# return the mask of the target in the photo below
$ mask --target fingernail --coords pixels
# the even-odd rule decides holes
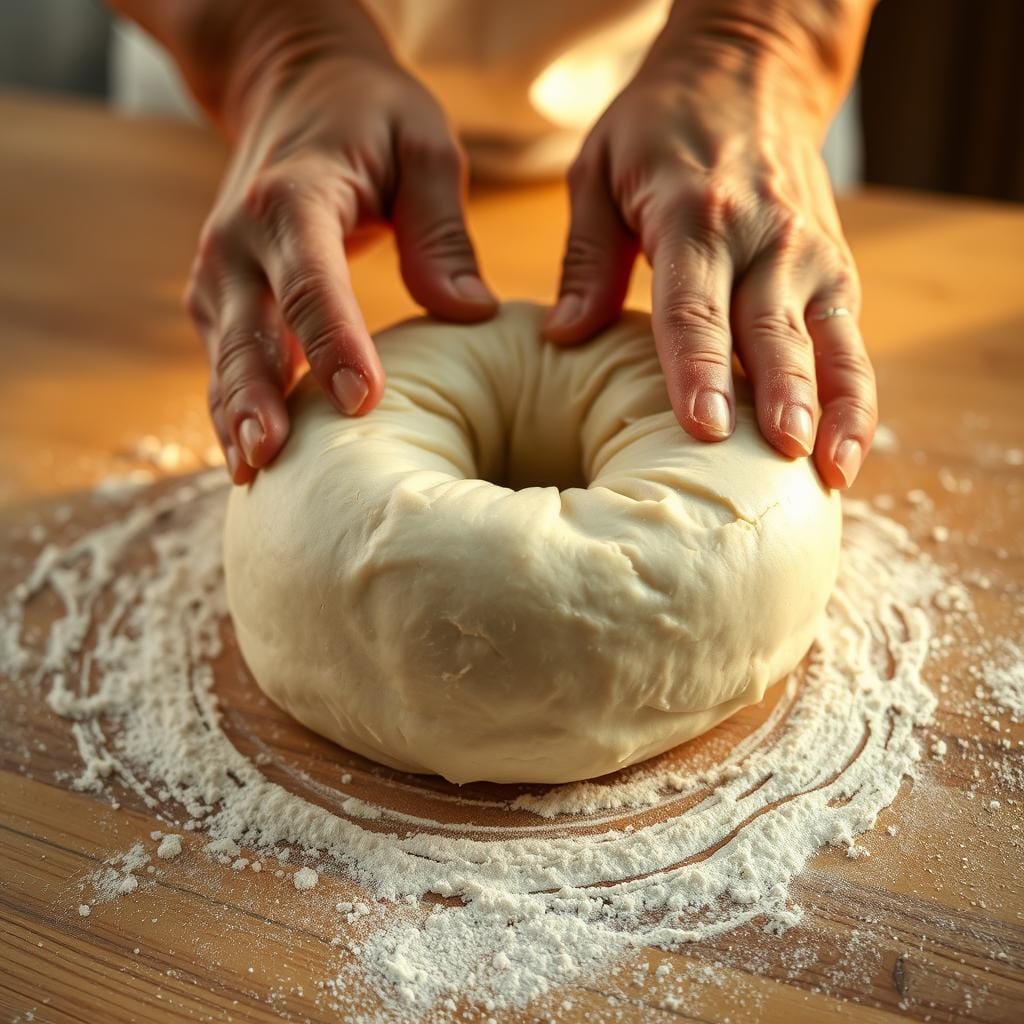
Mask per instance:
[[[342,367],[334,373],[331,382],[331,387],[336,398],[343,411],[350,416],[356,414],[363,404],[369,392],[369,387],[363,376],[356,371],[348,367]]]
[[[237,449],[233,444],[229,444],[224,451],[226,467],[230,478],[233,482],[240,464],[240,457]]]
[[[578,319],[582,309],[582,302],[579,296],[572,294],[566,294],[561,297],[545,319],[544,326],[545,330],[559,330],[569,326]]]
[[[493,295],[479,277],[470,273],[452,278],[452,284],[456,292],[464,299],[475,304],[485,304],[492,305],[496,301]]]
[[[804,406],[794,404],[786,406],[780,419],[779,428],[784,434],[792,439],[804,450],[805,454],[810,454],[813,447],[813,420],[808,410]]]
[[[695,421],[724,438],[730,432],[730,410],[728,401],[725,395],[719,391],[707,389],[698,393],[694,400],[692,414]]]
[[[852,485],[857,476],[863,460],[863,450],[861,444],[856,439],[846,438],[837,447],[834,458],[836,465],[843,477],[847,487]]]
[[[246,461],[252,468],[257,468],[256,461],[256,452],[265,435],[258,420],[254,417],[245,417],[241,422],[238,428],[238,438]]]

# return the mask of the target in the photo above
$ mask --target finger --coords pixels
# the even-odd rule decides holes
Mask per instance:
[[[792,458],[809,455],[814,446],[817,397],[813,347],[803,316],[807,298],[792,281],[789,269],[779,261],[764,261],[753,266],[744,277],[736,290],[733,306],[733,324],[737,349],[753,388],[757,419],[763,436],[780,452]]]
[[[817,363],[818,389],[822,412],[814,453],[815,463],[824,481],[831,487],[847,488],[855,481],[870,446],[878,419],[877,394],[874,374],[855,316],[856,304],[839,293],[833,292],[814,299],[807,309],[807,325],[813,340]]]
[[[243,460],[228,428],[221,399],[221,392],[215,377],[211,375],[207,395],[211,420],[219,443],[224,454],[227,471],[232,482],[239,485],[250,482],[255,475],[255,470]]]
[[[559,344],[572,344],[585,340],[615,320],[621,312],[638,249],[636,239],[623,221],[609,193],[603,168],[578,159],[569,172],[571,218],[569,234],[563,259],[558,301],[545,319],[543,329],[545,337]]]
[[[281,336],[265,282],[252,268],[245,271],[232,271],[220,281],[219,312],[216,322],[208,331],[208,347],[221,415],[226,432],[245,464],[256,470],[267,465],[278,453],[288,434],[289,420],[283,396],[292,375],[291,348]]]
[[[348,415],[363,415],[375,406],[383,392],[385,375],[352,289],[337,214],[328,203],[300,201],[295,191],[272,204],[273,212],[265,222],[259,249],[262,264],[285,325],[295,335],[309,362],[311,373],[341,412]]]
[[[245,483],[252,478],[253,470],[242,460],[236,444],[226,423],[219,385],[211,365],[207,394],[208,406],[212,424],[224,457],[229,476],[234,483]],[[186,309],[202,340],[208,356],[215,348],[215,335],[214,326],[216,317],[213,302],[207,288],[203,287],[204,279],[199,270],[199,261],[193,265],[193,271],[185,297]]]
[[[232,482],[239,484],[248,482],[253,476],[253,469],[243,461],[225,418],[220,390],[212,364],[211,354],[216,350],[216,304],[211,292],[212,276],[203,273],[203,260],[199,256],[193,263],[189,284],[184,297],[185,308],[203,342],[211,367],[207,391],[208,407],[213,427],[220,447],[224,455],[227,471]]]
[[[442,318],[459,322],[472,322],[488,318],[496,312],[497,301],[481,278],[473,246],[466,227],[463,209],[464,181],[465,174],[460,152],[446,139],[440,143],[406,144],[401,151],[399,180],[392,213],[402,276],[411,295],[430,312]]]
[[[731,340],[728,317],[732,270],[732,265],[727,252],[688,240],[677,243],[668,237],[659,241],[650,256],[653,270],[652,299],[652,322],[660,361],[665,374],[670,399],[677,418],[685,430],[697,440],[716,441],[729,436],[734,428],[734,398],[731,361]]]

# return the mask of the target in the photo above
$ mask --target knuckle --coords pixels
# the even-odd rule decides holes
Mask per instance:
[[[714,236],[722,234],[736,218],[738,202],[734,190],[719,180],[711,179],[706,181],[692,200],[692,213],[698,230],[706,234]]]
[[[756,346],[766,346],[783,351],[789,349],[803,353],[811,350],[811,341],[800,318],[793,309],[779,308],[756,313],[746,324],[746,332],[751,342]]]
[[[723,306],[711,297],[683,296],[668,300],[661,308],[660,316],[665,327],[682,341],[692,335],[692,343],[686,348],[699,348],[702,339],[711,337],[718,338],[729,333],[728,311]]]
[[[334,332],[325,326],[309,333],[303,340],[303,348],[310,366],[315,369],[324,367],[337,363],[338,359]]]
[[[859,276],[854,266],[850,263],[844,262],[832,276],[831,285],[832,291],[842,297],[844,303],[856,315],[859,310],[861,299],[861,288]]]
[[[215,376],[220,385],[220,390],[222,397],[233,390],[237,392],[237,386],[248,381],[252,375],[248,369],[252,361],[253,338],[250,332],[235,325],[223,331],[218,338],[213,363]]]
[[[874,399],[874,392],[872,391],[868,394],[846,396],[841,402],[844,418],[849,422],[855,421],[866,424],[872,427],[877,423],[878,415],[877,403]]]
[[[804,217],[796,211],[786,208],[776,211],[774,218],[772,250],[777,257],[784,259],[802,256],[810,245]]]
[[[663,186],[653,182],[641,190],[636,200],[638,221],[649,228],[653,228],[655,240],[659,242],[669,239],[680,239],[684,233],[690,233],[696,222],[693,212],[695,205],[692,189],[687,183],[673,182]]]
[[[695,215],[701,207],[703,200],[705,183],[694,178],[692,174],[673,164],[671,174],[661,173],[652,183],[660,197],[660,206],[665,212],[677,215],[681,212],[688,215]]]
[[[679,364],[681,376],[684,384],[692,384],[720,378],[721,371],[730,369],[730,356],[728,352],[708,347],[698,347],[686,351]]]
[[[223,410],[223,404],[220,389],[219,382],[216,375],[212,375],[208,383],[207,390],[207,405],[212,418],[216,422]]]
[[[579,232],[573,232],[568,239],[562,262],[562,271],[564,279],[579,280],[589,280],[607,264],[609,253],[606,245],[601,244],[592,238]]]
[[[194,275],[193,275],[186,286],[182,299],[183,306],[190,320],[199,328],[203,328],[209,325],[210,319],[208,311],[202,297],[202,292]]]
[[[425,225],[416,236],[416,246],[425,254],[432,258],[452,263],[474,264],[473,248],[464,224],[458,216],[447,215]]]
[[[197,246],[196,263],[201,266],[208,265],[221,257],[227,248],[229,231],[229,225],[219,217],[211,217],[204,224],[201,230]]]
[[[735,188],[716,178],[694,179],[692,172],[686,171],[677,174],[675,179],[665,186],[664,196],[659,204],[661,208],[659,215],[674,219],[680,219],[689,226],[690,232],[696,241],[709,248],[724,238],[740,218],[742,204]]]
[[[222,381],[221,387],[222,389],[222,401],[225,412],[238,400],[242,393],[251,382],[249,379],[243,378],[235,379],[231,378],[227,378]]]
[[[326,286],[325,273],[308,262],[288,269],[284,272],[278,297],[279,308],[283,318],[300,336],[309,332],[320,318],[322,299]]]
[[[816,231],[808,229],[792,247],[792,251],[798,254],[801,258],[801,264],[810,271],[820,273],[824,267],[826,273],[834,268],[837,262],[834,244],[829,238]],[[833,270],[833,277],[839,272]]]
[[[246,188],[241,200],[241,209],[249,219],[262,224],[276,225],[292,217],[297,199],[297,185],[293,177],[285,174],[264,174],[256,177]]]
[[[331,315],[327,300],[331,288],[329,271],[315,265],[303,265],[295,268],[285,276],[278,299],[279,309],[284,320],[298,338],[311,366],[326,363],[329,355],[334,360],[337,335],[344,325],[337,322],[337,317]]]
[[[219,374],[220,384],[220,400],[222,407],[225,412],[231,409],[250,386],[259,381],[259,374],[255,372],[244,364],[237,364],[234,372],[230,374]]]
[[[671,212],[660,198],[658,190],[647,175],[637,169],[631,162],[625,163],[609,154],[608,161],[606,190],[613,208],[617,209],[626,227],[640,239],[646,251],[650,253],[665,240],[664,222],[671,216]]]
[[[780,394],[796,392],[812,395],[817,392],[817,381],[812,367],[784,360],[778,360],[770,365],[757,376],[755,387],[763,395],[776,396]]]
[[[841,349],[828,353],[827,358],[829,367],[832,372],[848,381],[848,386],[854,391],[874,393],[875,385],[875,373],[870,360],[863,350],[851,349]]]

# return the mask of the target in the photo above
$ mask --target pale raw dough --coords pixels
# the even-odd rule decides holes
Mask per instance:
[[[723,444],[701,444],[686,436],[671,412],[647,317],[632,313],[588,345],[566,350],[538,341],[539,307],[511,303],[490,323],[465,327],[417,320],[387,330],[376,338],[389,382],[380,407],[361,420],[341,417],[312,385],[301,386],[293,402],[293,432],[281,456],[248,487],[232,490],[224,539],[228,599],[242,653],[262,690],[303,723],[351,750],[402,770],[439,773],[451,781],[560,782],[602,775],[675,746],[755,701],[805,656],[836,577],[841,528],[840,500],[823,487],[809,460],[786,460],[760,437],[750,406],[741,401],[735,435]]]

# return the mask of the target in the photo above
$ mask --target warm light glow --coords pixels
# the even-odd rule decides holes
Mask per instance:
[[[592,123],[610,102],[622,84],[622,60],[617,56],[599,52],[580,53],[576,50],[551,63],[530,86],[530,101],[541,114],[560,127],[572,129],[584,127]]]

